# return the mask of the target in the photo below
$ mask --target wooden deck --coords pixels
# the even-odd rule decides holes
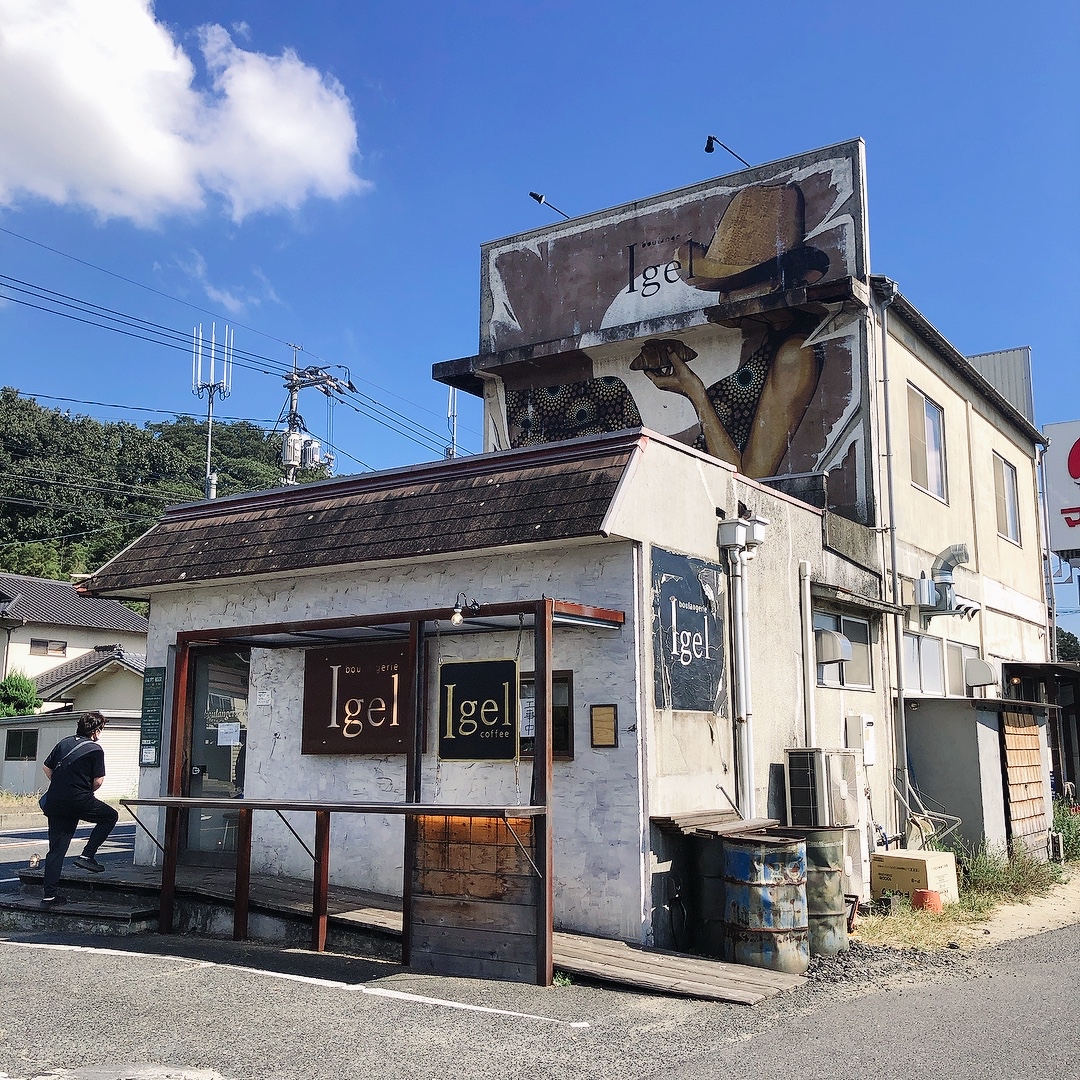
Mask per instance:
[[[689,997],[752,1005],[805,983],[803,977],[689,955],[648,949],[623,942],[558,931],[554,932],[554,967],[567,973],[615,985]],[[68,912],[90,915],[93,908],[102,908],[109,891],[145,894],[143,902],[119,901],[125,907],[137,906],[142,915],[160,888],[160,870],[132,865],[90,879],[88,875],[65,875],[64,888],[72,902],[65,906]],[[403,923],[400,899],[331,884],[328,899],[328,918],[331,924],[400,938]],[[311,881],[264,875],[250,876],[250,909],[307,920],[311,918]],[[177,874],[177,895],[233,903],[234,874],[228,869],[181,866]],[[25,886],[40,885],[42,870],[24,870],[19,875]],[[31,906],[41,909],[36,899]]]

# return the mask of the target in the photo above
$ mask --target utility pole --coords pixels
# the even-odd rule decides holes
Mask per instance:
[[[293,352],[293,369],[286,377],[283,384],[289,395],[282,450],[283,484],[289,485],[297,483],[297,473],[302,468],[310,468],[320,463],[320,445],[308,432],[298,408],[299,390],[315,387],[319,389],[332,401],[335,394],[357,391],[350,378],[343,380],[329,374],[325,368],[314,366],[299,368],[298,355],[303,345],[288,343]]]
[[[216,498],[217,475],[211,468],[213,408],[215,396],[224,399],[230,395],[233,363],[233,345],[235,333],[225,325],[221,350],[220,379],[217,375],[216,362],[217,358],[216,323],[212,327],[207,382],[203,378],[203,333],[201,324],[193,330],[192,392],[200,398],[207,397],[207,429],[204,497],[208,500]]]

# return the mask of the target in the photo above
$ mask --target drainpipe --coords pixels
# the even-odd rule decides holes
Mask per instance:
[[[811,564],[807,561],[800,561],[798,570],[800,595],[804,706],[804,725],[805,747],[816,747],[816,658],[810,585],[811,581]]]
[[[888,309],[898,295],[897,284],[885,278],[888,294],[880,305],[882,346],[881,358],[887,492],[891,593],[893,604],[899,606],[900,595],[895,506],[894,460],[890,402],[890,383],[888,363]],[[903,795],[898,810],[898,823],[902,831],[906,826],[909,779],[906,720],[906,700],[903,665],[904,651],[904,616],[898,613],[893,616],[895,641],[895,675],[896,697],[895,716],[896,770]]]
[[[1049,517],[1046,491],[1044,458],[1045,448],[1036,446],[1036,482],[1038,501],[1038,511],[1037,518],[1039,529],[1044,572],[1043,576],[1046,595],[1047,625],[1047,635],[1050,651],[1050,662],[1057,663],[1059,659],[1056,632],[1056,596],[1049,547]]]
[[[742,567],[741,612],[742,651],[743,663],[743,722],[747,784],[746,797],[746,813],[748,818],[752,819],[756,817],[754,746],[753,734],[752,683],[750,675],[750,657],[748,583],[747,566],[753,556],[751,551],[745,549],[738,551],[738,559]]]
[[[738,519],[721,520],[718,529],[718,544],[727,557],[729,569],[732,634],[733,736],[735,744],[738,787],[738,809],[745,819],[751,817],[750,806],[752,799],[753,784],[748,771],[748,744],[746,726],[746,660],[744,649],[746,640],[743,623],[745,609],[743,594],[745,586],[743,554],[746,540],[746,522]]]

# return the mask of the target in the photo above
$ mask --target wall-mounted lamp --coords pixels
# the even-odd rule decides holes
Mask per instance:
[[[707,153],[713,153],[716,146],[719,146],[742,163],[742,164],[749,168],[753,166],[748,162],[713,135],[708,135],[704,150]]]
[[[530,191],[529,196],[535,200],[539,204],[543,206],[547,206],[566,219],[570,220],[570,216],[546,200],[545,195]]]
[[[457,596],[452,615],[450,620],[453,626],[459,626],[463,623],[466,612],[470,616],[474,616],[478,614],[480,610],[480,604],[475,600],[471,599],[463,592],[459,592]]]

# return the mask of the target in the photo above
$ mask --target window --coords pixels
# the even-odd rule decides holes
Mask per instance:
[[[35,655],[61,657],[66,656],[67,648],[67,641],[39,639],[31,639],[30,646],[30,654]]]
[[[817,665],[817,681],[820,686],[872,689],[870,642],[870,625],[866,620],[844,616],[815,612],[813,619],[814,629],[825,629],[840,633],[850,641],[852,653],[851,659],[843,662]]]
[[[963,696],[974,697],[973,689],[967,685],[964,676],[964,663],[968,658],[979,658],[979,651],[976,647],[954,642],[946,642],[946,660],[947,694],[951,696]]]
[[[5,761],[35,761],[37,757],[38,743],[38,731],[34,729],[10,729],[7,733],[5,751]]]
[[[552,751],[554,759],[569,760],[573,758],[573,707],[572,670],[552,672]],[[520,754],[525,757],[531,757],[534,749],[535,690],[533,673],[522,673],[520,680],[521,722]]]
[[[1018,544],[1020,543],[1020,533],[1018,511],[1017,476],[1016,469],[996,453],[993,455],[994,465],[994,481],[998,534]]]
[[[904,682],[906,691],[935,696],[944,696],[945,692],[943,652],[943,645],[941,639],[930,636],[904,633]]]
[[[913,386],[908,385],[908,412],[912,483],[942,500],[947,500],[945,461],[943,410]]]

